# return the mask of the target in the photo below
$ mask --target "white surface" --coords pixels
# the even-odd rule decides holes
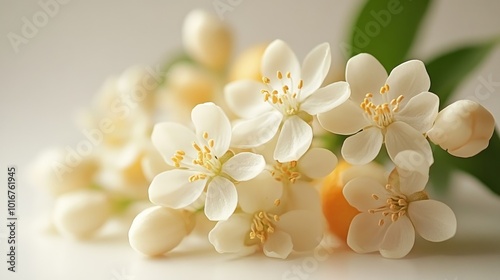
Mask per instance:
[[[334,249],[325,260],[321,257],[314,259],[315,254],[295,256],[285,262],[258,256],[233,260],[231,256],[219,255],[206,243],[200,248],[193,246],[196,240],[186,240],[179,249],[164,258],[152,260],[142,258],[130,249],[124,236],[105,235],[87,243],[70,242],[59,237],[41,234],[34,223],[47,212],[51,199],[28,183],[27,172],[28,164],[39,151],[50,146],[73,145],[84,137],[73,122],[74,111],[89,105],[93,96],[107,76],[118,74],[133,64],[156,65],[167,55],[181,46],[180,29],[184,15],[190,10],[198,7],[213,11],[213,1],[88,1],[74,0],[65,5],[15,54],[6,35],[10,32],[21,33],[22,17],[30,18],[42,9],[37,2],[0,0],[0,79],[0,168],[12,164],[18,166],[19,186],[19,273],[6,273],[5,257],[5,186],[0,186],[0,271],[1,279],[113,279],[117,280],[148,279],[362,279],[370,278],[439,279],[496,279],[500,273],[500,225],[498,217],[500,201],[473,182],[459,180],[453,194],[447,200],[457,213],[459,226],[456,238],[440,244],[421,242],[407,258],[395,261],[383,259],[376,254],[358,255],[343,249]],[[361,1],[260,1],[243,1],[231,11],[224,14],[224,20],[231,24],[235,32],[237,51],[252,44],[279,38],[288,42],[301,57],[316,44],[326,41],[332,45],[334,65],[341,60],[340,44],[354,12]],[[500,34],[499,1],[436,1],[414,48],[412,57],[426,59],[449,47],[477,39],[486,39]],[[472,96],[481,83],[481,78],[500,81],[500,51],[498,47],[485,63],[463,83],[458,93],[461,97]],[[495,85],[487,99],[479,101],[500,119],[500,87]],[[310,270],[307,274],[290,275],[295,265]],[[5,182],[5,171],[0,171],[0,181]]]

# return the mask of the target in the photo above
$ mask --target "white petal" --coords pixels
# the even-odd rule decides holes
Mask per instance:
[[[304,86],[301,92],[302,97],[304,98],[308,95],[313,92],[320,87],[329,71],[331,62],[331,56],[330,47],[328,43],[324,43],[319,45],[309,52],[305,58],[302,64],[301,74]]]
[[[399,185],[400,190],[403,194],[410,195],[416,192],[422,191],[425,187],[427,183],[429,176],[429,165],[427,161],[423,155],[419,153],[412,150],[403,151],[396,155],[394,162],[396,166],[399,178],[400,186]]]
[[[208,238],[210,242],[215,248],[218,253],[235,253],[243,255],[247,255],[253,253],[256,249],[257,246],[246,246],[245,241],[250,231],[250,227],[252,220],[252,216],[247,214],[235,214],[225,221],[219,221],[209,233]]]
[[[276,231],[268,236],[268,238],[263,247],[263,251],[266,256],[275,258],[286,259],[293,249],[293,244],[292,239],[288,233],[280,231]]]
[[[220,176],[217,176],[212,179],[208,186],[207,190],[207,194],[205,206],[204,210],[206,215],[209,220],[216,221],[225,220],[229,218],[233,213],[236,208],[238,199],[237,193],[235,187],[233,183],[227,179]]]
[[[313,179],[325,177],[327,175],[331,173],[336,166],[338,162],[338,160],[334,153],[326,149],[322,148],[311,148],[302,156],[298,162],[297,166],[301,173],[302,173],[308,177]]]
[[[299,180],[294,183],[289,185],[284,191],[284,195],[282,199],[286,204],[287,209],[302,210],[307,210],[315,212],[313,213],[322,212],[321,208],[320,197],[319,193],[313,185],[309,182]]]
[[[389,99],[397,98],[400,94],[404,96],[401,106],[403,106],[413,97],[422,92],[427,92],[430,87],[430,79],[428,75],[424,63],[418,60],[412,60],[403,63],[394,68],[389,75],[386,83],[390,86],[389,95]]]
[[[457,226],[457,221],[453,210],[445,204],[441,202],[433,200],[421,200],[409,203],[408,212],[410,219],[419,235],[425,239],[434,242],[440,242],[449,239],[455,235]]]
[[[232,135],[232,146],[240,148],[250,148],[259,146],[264,144],[271,140],[275,136],[282,121],[283,115],[277,111],[273,111],[262,114],[258,117],[252,119],[240,121],[234,124]]]
[[[373,160],[378,154],[382,145],[383,141],[383,137],[382,133],[379,128],[375,127],[371,127],[360,132],[354,135],[347,138],[344,142],[341,151],[342,155],[346,161],[352,164],[357,165],[366,164]]]
[[[318,114],[318,120],[321,126],[325,129],[336,134],[346,135],[350,135],[355,133],[367,126],[371,123],[364,117],[363,112],[358,103],[356,103],[350,99],[345,102],[337,107],[327,112]]]
[[[291,236],[293,244],[293,249],[296,251],[306,251],[314,249],[319,243],[323,235],[324,227],[323,218],[321,212],[316,213],[308,210],[293,210],[281,215],[279,220],[276,224],[276,228],[287,233]]]
[[[402,216],[395,222],[391,222],[389,226],[382,242],[380,245],[380,251],[381,255],[387,258],[401,258],[405,256],[410,252],[413,247],[415,240],[415,231],[411,222],[406,216]]]
[[[301,104],[301,109],[311,115],[315,115],[317,114],[326,112],[340,105],[346,101],[350,97],[350,92],[349,85],[345,82],[336,82],[324,87],[319,89],[307,97]]]
[[[385,84],[387,77],[387,73],[385,69],[379,61],[371,55],[366,53],[362,53],[350,58],[346,66],[346,80],[349,84],[351,88],[351,99],[355,101],[358,105],[362,102],[367,93],[372,93],[375,97],[379,92],[381,87]]]
[[[283,188],[283,184],[274,179],[269,172],[265,171],[255,178],[248,181],[240,182],[236,187],[238,193],[239,203],[242,210],[247,213],[252,213],[263,210],[266,211],[272,209],[276,200],[282,198]]]
[[[403,122],[396,121],[387,127],[385,138],[385,143],[388,154],[393,161],[397,154],[405,150],[412,150],[422,154],[430,166],[433,162],[433,156],[431,148],[429,143],[422,133],[419,132],[415,129],[409,125]]]
[[[399,121],[405,122],[420,132],[425,133],[430,130],[434,123],[438,114],[439,101],[439,97],[433,93],[427,92],[423,92],[411,98],[401,111],[396,114],[396,119]]]
[[[227,84],[224,89],[225,99],[228,105],[235,114],[243,118],[250,118],[255,117],[271,109],[268,103],[264,101],[263,97],[260,91],[266,86],[259,82],[251,80],[240,80],[242,81],[237,81]]]
[[[212,148],[215,156],[222,156],[228,150],[231,140],[231,126],[229,121],[223,110],[218,106],[210,102],[201,104],[194,107],[191,114],[192,121],[196,129],[196,134],[200,143],[207,142],[203,138],[204,132],[208,133],[208,139],[214,139],[215,146]]]
[[[222,168],[222,172],[227,174],[237,181],[246,181],[251,179],[255,177],[262,172],[266,164],[263,156],[256,154],[248,152],[242,152],[230,158],[227,162],[223,164]]]
[[[286,43],[281,40],[275,40],[267,47],[263,55],[261,68],[263,76],[270,78],[272,87],[279,90],[282,86],[281,82],[276,76],[278,71],[280,71],[284,74],[290,72],[292,78],[296,79],[301,77],[300,68],[299,63],[295,54]]]
[[[193,149],[192,144],[196,139],[194,132],[181,124],[166,122],[164,123],[159,123],[155,125],[151,136],[152,142],[155,147],[160,153],[167,164],[174,166],[174,164],[171,159],[176,153],[176,151],[181,150],[185,152],[187,157],[194,158],[197,156],[196,151]]]
[[[384,217],[380,214],[360,213],[354,217],[350,225],[347,238],[347,243],[349,247],[358,253],[367,253],[371,252],[378,251],[388,226],[391,224],[389,223],[385,223],[381,226],[378,225],[379,219]]]
[[[386,200],[388,196],[384,186],[382,185],[375,179],[367,177],[357,177],[347,182],[343,189],[343,194],[346,199],[350,205],[357,208],[360,212],[367,212],[368,210],[377,208],[386,204]]]
[[[280,133],[274,154],[274,159],[283,162],[287,162],[299,159],[309,148],[312,141],[313,135],[311,126],[299,117],[297,116],[290,116],[284,123]]]
[[[176,209],[186,207],[195,201],[202,194],[207,180],[197,180],[189,183],[188,177],[199,173],[189,170],[182,170],[176,169],[174,170],[166,171],[157,175],[152,181],[148,191],[150,201],[155,204]]]

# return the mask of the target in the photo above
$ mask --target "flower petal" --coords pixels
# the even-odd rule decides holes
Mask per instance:
[[[271,109],[268,102],[264,102],[263,97],[260,91],[266,86],[259,82],[251,80],[242,80],[230,83],[225,86],[224,91],[225,99],[229,107],[237,116],[244,118],[250,118],[255,117]]]
[[[225,221],[219,221],[209,233],[207,237],[218,253],[235,253],[241,255],[248,255],[256,251],[257,246],[245,246],[245,240],[248,236],[250,230],[250,226],[252,222],[252,216],[247,214],[235,214]]]
[[[265,211],[269,210],[275,206],[274,204],[276,200],[282,198],[283,188],[283,184],[274,179],[268,171],[263,172],[253,179],[248,181],[240,182],[236,187],[239,199],[239,204],[242,210],[247,213],[252,213],[263,210]]]
[[[376,179],[365,177],[357,177],[347,182],[343,189],[343,194],[346,199],[351,206],[356,207],[359,211],[363,212],[367,212],[371,209],[377,208],[386,204],[386,199],[388,196],[384,186],[379,183]]]
[[[387,77],[387,73],[385,69],[377,59],[371,55],[366,53],[362,53],[350,58],[346,66],[346,80],[349,84],[351,88],[351,99],[358,105],[364,100],[366,93],[373,93],[374,97],[379,92],[381,87],[385,84]]]
[[[431,148],[429,143],[426,138],[422,134],[412,127],[404,122],[396,121],[387,127],[385,138],[385,143],[388,154],[393,162],[398,153],[407,150],[412,150],[417,152],[421,154],[426,160],[430,166],[433,162],[433,156]]]
[[[440,242],[449,239],[455,235],[457,226],[457,221],[453,210],[445,204],[441,202],[433,200],[422,200],[411,202],[408,207],[408,212],[410,219],[419,235],[425,239],[434,242]]]
[[[321,212],[316,213],[308,210],[293,210],[281,215],[279,220],[276,224],[276,228],[289,234],[292,239],[293,245],[293,249],[296,251],[306,251],[314,249],[320,242],[323,235],[324,227],[323,217]]]
[[[251,179],[255,177],[261,173],[264,168],[266,164],[263,156],[256,154],[248,152],[242,152],[232,157],[226,162],[222,165],[222,171],[237,181],[246,181]]]
[[[182,170],[176,169],[174,170],[166,171],[157,175],[150,184],[148,192],[150,201],[155,204],[176,209],[182,208],[187,206],[194,202],[202,194],[207,180],[197,180],[189,183],[189,177],[199,173],[189,170]]]
[[[406,102],[408,102],[413,97],[422,92],[427,92],[430,87],[430,78],[422,61],[416,60],[412,60],[403,63],[394,68],[389,75],[386,84],[390,85],[389,94],[389,99],[397,98],[400,94],[404,96],[401,106],[404,107]]]
[[[276,40],[271,42],[263,54],[261,68],[263,76],[269,78],[271,82],[271,86],[275,89],[280,89],[282,86],[281,82],[276,76],[278,71],[280,71],[284,74],[290,72],[292,78],[296,79],[301,77],[300,66],[297,58],[295,54],[291,49],[284,41],[280,40]]]
[[[338,162],[338,160],[334,153],[326,149],[322,148],[311,148],[302,156],[298,162],[297,167],[303,174],[310,178],[315,179],[324,177],[331,173],[336,166]]]
[[[274,159],[283,162],[287,162],[299,159],[309,148],[312,141],[313,135],[311,126],[297,116],[290,116],[284,123],[280,133],[274,153]]]
[[[229,121],[223,110],[218,106],[213,103],[209,102],[195,106],[192,111],[191,116],[194,125],[196,129],[196,133],[199,143],[205,143],[209,139],[213,139],[215,145],[212,149],[215,156],[222,156],[228,150],[231,139],[231,126]],[[208,133],[208,138],[207,140],[203,138],[204,133]]]
[[[317,114],[326,112],[340,105],[346,101],[350,97],[350,92],[349,85],[345,82],[337,82],[329,85],[325,87],[319,89],[307,97],[301,104],[301,109],[311,115],[315,115]]]
[[[212,179],[208,186],[207,190],[207,194],[205,206],[205,214],[209,220],[216,221],[225,220],[229,218],[233,213],[237,206],[238,196],[234,184],[226,178],[219,176]]]
[[[354,217],[350,225],[347,238],[347,243],[349,247],[358,253],[367,253],[377,251],[379,250],[379,246],[383,239],[386,231],[390,223],[385,223],[379,227],[378,222],[383,216],[380,214],[360,213]]]
[[[416,192],[422,191],[425,187],[428,181],[429,175],[429,165],[427,161],[423,155],[415,151],[411,150],[407,150],[401,152],[397,154],[394,160],[396,167],[398,175],[399,185],[399,189],[403,194],[410,195]]]
[[[192,144],[196,139],[194,132],[188,128],[178,123],[165,122],[163,123],[159,123],[154,126],[151,137],[153,145],[160,153],[167,164],[174,166],[174,162],[170,159],[176,154],[176,151],[181,150],[185,152],[187,157],[194,158],[197,156],[196,151],[193,149]]]
[[[263,247],[263,251],[266,256],[275,258],[286,259],[293,249],[293,244],[292,239],[288,233],[281,231],[276,231],[269,235],[268,238]]]
[[[383,141],[383,137],[382,133],[379,128],[375,127],[371,127],[360,132],[354,135],[347,138],[344,142],[341,151],[343,158],[348,162],[352,164],[357,165],[366,164],[373,160],[378,154],[382,145]]]
[[[275,136],[282,121],[283,115],[277,111],[271,111],[252,119],[240,121],[234,124],[232,135],[232,146],[239,148],[250,148],[259,146],[264,144],[271,140]]]
[[[348,135],[354,134],[366,126],[370,125],[370,123],[364,116],[364,114],[358,103],[356,103],[349,99],[337,107],[327,112],[318,114],[318,120],[321,126],[325,129],[335,134]]]
[[[302,63],[301,76],[304,86],[301,91],[302,98],[305,98],[320,87],[329,71],[331,63],[331,57],[330,46],[327,42],[319,45],[309,52]]]
[[[321,209],[320,196],[317,190],[308,182],[299,180],[292,184],[291,184],[284,189],[284,194],[282,199],[286,202],[287,209],[302,210],[306,210],[313,211],[314,213],[323,211]]]
[[[401,258],[405,256],[410,252],[413,247],[415,240],[415,231],[411,222],[406,216],[402,216],[395,222],[391,222],[389,226],[382,242],[380,245],[380,251],[381,255],[387,258]]]
[[[421,133],[425,133],[431,129],[437,117],[438,113],[439,101],[439,97],[433,93],[427,92],[423,92],[411,98],[401,111],[396,114],[396,119],[403,122],[407,123]]]

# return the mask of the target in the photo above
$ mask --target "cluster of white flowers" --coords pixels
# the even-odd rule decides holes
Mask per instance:
[[[61,196],[57,201],[54,213],[56,228],[77,236],[87,236],[101,226],[112,212],[113,203],[127,197],[130,203],[147,197],[152,204],[135,217],[129,229],[129,242],[136,251],[149,256],[161,255],[173,249],[198,226],[200,216],[212,222],[210,230],[205,233],[217,252],[247,255],[261,250],[268,257],[286,259],[291,253],[312,250],[319,244],[327,231],[325,215],[328,199],[321,199],[320,185],[337,167],[337,156],[313,139],[318,130],[328,134],[352,135],[345,140],[341,149],[342,160],[357,167],[372,164],[384,145],[390,160],[391,172],[386,176],[369,172],[346,176],[342,192],[347,202],[360,212],[350,222],[346,243],[355,251],[361,253],[379,251],[384,257],[397,258],[407,255],[413,247],[416,232],[425,239],[435,242],[447,240],[455,234],[457,223],[453,211],[441,202],[431,200],[425,189],[434,159],[429,140],[455,156],[470,157],[486,148],[496,126],[492,115],[478,103],[464,100],[456,102],[439,112],[439,97],[429,91],[430,80],[422,61],[412,60],[401,64],[388,73],[375,57],[365,53],[354,56],[346,63],[346,81],[329,82],[327,78],[332,63],[329,43],[320,44],[308,53],[301,64],[292,49],[282,40],[276,40],[265,46],[252,49],[236,62],[229,76],[225,77],[232,45],[231,35],[226,26],[209,14],[195,10],[186,19],[183,31],[185,50],[192,61],[174,64],[166,74],[167,82],[154,87],[155,97],[121,107],[115,102],[122,100],[123,92],[132,91],[149,76],[137,69],[129,71],[116,81],[110,82],[87,123],[100,127],[105,120],[113,125],[113,131],[102,134],[94,152],[72,172],[68,173],[63,185],[45,175],[52,173],[39,167],[41,181]],[[105,117],[103,112],[115,112],[115,116]],[[62,162],[66,156],[62,153],[59,158]]]

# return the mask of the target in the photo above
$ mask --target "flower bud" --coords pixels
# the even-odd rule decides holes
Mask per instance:
[[[198,104],[207,102],[213,99],[215,90],[217,85],[216,81],[205,71],[199,67],[185,63],[175,65],[171,68],[168,74],[169,78],[169,89],[171,89],[172,93],[176,95],[176,99],[185,104],[191,108]]]
[[[129,232],[129,242],[132,248],[138,252],[150,256],[156,256],[161,255],[175,248],[192,229],[193,225],[193,216],[188,212],[184,210],[177,210],[160,206],[154,206],[144,210],[138,214],[132,223]]]
[[[260,44],[249,48],[237,57],[234,62],[229,73],[229,80],[233,81],[245,79],[250,79],[258,81],[262,81],[261,67],[261,63],[262,57],[266,48],[267,48],[268,44]]]
[[[52,195],[57,195],[76,190],[89,187],[92,183],[93,178],[98,166],[97,161],[91,156],[82,157],[74,149],[68,149],[56,148],[47,150],[39,155],[32,164],[31,168],[33,185],[34,184],[48,190]]]
[[[458,157],[470,157],[475,155],[485,149],[489,145],[489,140],[493,134],[495,127],[495,121],[491,113],[481,105],[473,101],[467,100],[460,100],[448,106],[439,113],[433,126],[427,133],[427,135],[431,141],[447,151],[451,154]]]
[[[232,45],[232,38],[231,33],[227,26],[216,17],[208,12],[201,10],[194,10],[187,15],[184,22],[183,31],[183,40],[186,51],[196,60],[204,65],[214,69],[220,70],[226,65],[231,53]]]
[[[80,239],[88,238],[102,226],[106,223],[111,213],[111,205],[105,193],[93,190],[81,190],[62,195],[57,199],[54,206],[53,215],[54,224],[57,229],[62,235]]]

